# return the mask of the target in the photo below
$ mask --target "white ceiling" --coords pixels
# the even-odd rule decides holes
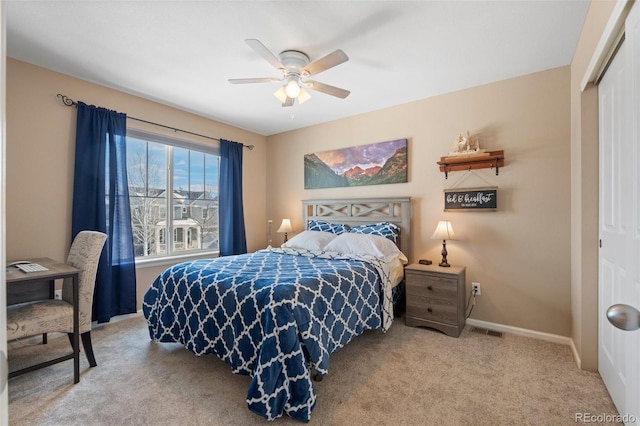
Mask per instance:
[[[588,0],[480,1],[112,1],[6,0],[8,56],[188,111],[264,135],[270,135],[500,80],[566,65],[571,61],[589,4]],[[304,51],[313,61],[340,48],[351,58],[348,62],[314,76],[315,80],[350,90],[351,95],[344,100],[310,90],[312,98],[304,104],[283,108],[272,93],[279,88],[279,83],[232,85],[226,79],[252,77],[279,77],[279,73],[243,41],[248,38],[257,38],[275,54],[291,49]],[[64,93],[74,99],[94,104],[81,93]]]

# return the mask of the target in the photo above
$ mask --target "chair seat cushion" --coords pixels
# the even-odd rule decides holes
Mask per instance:
[[[55,300],[51,299],[34,302],[8,306],[7,309],[7,340],[53,332],[73,333],[73,306],[64,300]]]

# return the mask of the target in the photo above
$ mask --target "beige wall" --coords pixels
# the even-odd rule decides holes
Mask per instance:
[[[590,6],[574,56],[571,66],[571,131],[572,197],[571,201],[572,217],[571,241],[572,251],[571,269],[572,273],[572,336],[581,368],[597,371],[598,337],[598,320],[597,316],[598,302],[598,120],[598,95],[596,86],[590,85],[583,93],[580,86],[599,39],[615,5],[615,1],[593,1]]]
[[[126,113],[131,116],[206,135],[255,145],[254,151],[244,150],[244,175],[243,180],[248,249],[253,250],[264,246],[266,213],[266,138],[262,136],[147,100],[8,58],[7,63],[7,154],[6,221],[7,227],[6,244],[8,260],[44,256],[64,260],[70,244],[76,109],[64,106],[55,96],[59,92],[73,99]],[[138,269],[138,305],[140,306],[143,292],[164,266]],[[157,133],[175,135],[171,131],[129,120],[129,126]],[[212,142],[206,139],[178,133],[177,137],[205,144]]]
[[[439,219],[451,220],[455,231],[461,240],[447,243],[449,263],[467,266],[467,288],[472,281],[482,283],[482,294],[472,314],[472,318],[564,336],[571,336],[570,270],[570,68],[563,67],[319,125],[268,137],[268,217],[278,224],[283,217],[290,217],[295,227],[300,230],[302,211],[300,200],[315,198],[347,198],[369,196],[411,196],[413,200],[412,231],[412,260],[426,258],[440,261],[441,242],[429,239]],[[409,138],[409,183],[401,184],[346,188],[307,190],[303,189],[303,156],[308,153],[385,141],[399,138]],[[492,150],[505,150],[505,166],[496,177],[494,170],[484,169],[468,175],[454,171],[446,181],[436,163],[450,148],[457,135],[468,131],[480,134],[482,147]],[[499,186],[498,212],[443,212],[443,189],[454,187]]]

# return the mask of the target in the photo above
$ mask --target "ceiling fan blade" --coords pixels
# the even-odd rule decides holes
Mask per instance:
[[[277,56],[272,53],[266,46],[256,39],[246,39],[245,42],[276,69],[286,69],[284,65],[280,61]]]
[[[344,99],[350,94],[350,91],[340,88],[326,84],[315,81],[306,81],[305,84],[307,88],[324,93],[337,97]]]
[[[267,77],[265,78],[248,78],[232,79],[228,79],[229,82],[233,84],[259,83],[278,82],[283,80],[281,78]]]
[[[304,67],[303,72],[305,72],[309,75],[314,75],[345,62],[349,60],[348,56],[341,50],[337,50],[311,63]]]
[[[285,102],[282,103],[282,107],[289,107],[294,105],[295,98],[293,98],[287,97],[285,101]]]

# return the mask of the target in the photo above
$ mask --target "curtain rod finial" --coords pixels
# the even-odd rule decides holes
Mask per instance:
[[[72,106],[77,105],[77,103],[71,99],[64,95],[58,93],[57,96],[63,103],[64,105],[68,106]]]

